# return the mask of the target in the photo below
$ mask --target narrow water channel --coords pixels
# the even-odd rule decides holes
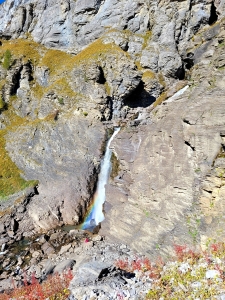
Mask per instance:
[[[114,127],[114,132],[110,139],[108,141],[106,147],[106,151],[103,159],[101,163],[101,167],[100,172],[98,178],[97,188],[93,198],[93,203],[89,210],[89,212],[86,217],[82,225],[82,229],[90,229],[95,227],[104,220],[103,206],[105,201],[105,186],[107,183],[110,175],[111,169],[111,160],[112,150],[110,149],[110,145],[112,141],[119,131],[120,129],[121,128],[117,127],[115,129]]]

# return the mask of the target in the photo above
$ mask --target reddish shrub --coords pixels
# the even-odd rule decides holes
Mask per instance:
[[[45,300],[46,298],[55,299],[65,300],[68,298],[69,292],[68,288],[69,284],[73,277],[71,269],[60,275],[56,274],[48,277],[48,279],[41,284],[39,282],[35,277],[35,274],[32,274],[29,285],[26,274],[24,274],[24,286],[19,288],[14,288],[14,290],[10,292],[2,294],[0,298],[2,300],[8,300],[12,298],[18,299],[35,300]]]
[[[219,244],[211,244],[211,251],[213,252],[217,252],[221,249],[221,245]]]
[[[186,255],[187,254],[186,249],[187,251],[187,246],[177,245],[175,243],[174,248],[175,252],[178,259],[178,260],[182,260]]]
[[[136,270],[141,271],[142,269],[142,260],[140,258],[136,258],[136,259],[132,261],[131,265],[132,271]]]
[[[118,268],[123,270],[130,271],[128,260],[127,258],[124,260],[120,259],[115,262],[116,267],[118,267]]]

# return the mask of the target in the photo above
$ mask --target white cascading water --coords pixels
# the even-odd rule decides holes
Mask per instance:
[[[98,225],[98,224],[104,220],[103,205],[105,201],[105,186],[107,183],[110,175],[111,169],[111,160],[112,150],[110,149],[110,145],[112,141],[121,128],[117,127],[116,127],[113,134],[107,143],[106,147],[106,151],[103,160],[102,159],[100,173],[98,178],[97,189],[94,195],[93,202],[92,206],[82,226],[83,229],[88,229],[93,228]]]
[[[181,89],[174,94],[174,95],[170,97],[166,100],[164,101],[167,103],[172,102],[186,91],[189,87],[189,85],[187,85]]]

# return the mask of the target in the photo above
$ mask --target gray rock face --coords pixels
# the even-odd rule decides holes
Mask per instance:
[[[118,239],[130,245],[137,250],[157,256],[161,248],[161,253],[171,251],[173,243],[188,244],[199,242],[204,249],[206,241],[213,237],[217,240],[224,238],[223,232],[219,231],[224,221],[222,214],[224,205],[222,200],[224,176],[224,152],[223,148],[224,138],[224,84],[221,80],[224,75],[224,67],[215,67],[224,50],[215,38],[214,43],[208,44],[207,40],[198,47],[204,47],[205,51],[200,53],[197,46],[192,53],[199,53],[197,66],[192,69],[191,75],[194,82],[181,94],[170,98],[152,110],[144,124],[132,129],[124,128],[116,137],[112,144],[120,164],[118,174],[107,187],[106,218],[102,225],[102,233],[113,239]],[[214,68],[210,68],[213,64]]]
[[[92,42],[104,35],[109,30],[109,36],[114,39],[115,43],[120,45],[123,49],[127,49],[131,55],[137,55],[136,59],[140,60],[143,67],[156,71],[162,71],[165,76],[180,77],[179,71],[183,68],[181,56],[185,54],[190,40],[200,29],[212,23],[218,18],[222,18],[224,14],[224,5],[223,1],[218,1],[213,4],[206,2],[208,1],[195,2],[190,5],[189,1],[175,2],[160,5],[154,1],[150,3],[149,0],[137,0],[133,1],[127,0],[119,1],[115,0],[113,1],[109,0],[103,1],[98,0],[86,1],[46,1],[48,2],[27,0],[13,1],[9,0],[1,5],[0,18],[0,29],[3,36],[10,36],[14,38],[25,37],[27,33],[31,34],[34,40],[50,47],[62,49],[75,53],[79,52]],[[121,35],[121,31],[126,30],[130,33],[128,38]],[[151,30],[151,36],[144,37],[149,30]],[[134,40],[132,34],[136,35]],[[115,31],[120,31],[116,35]]]
[[[12,159],[24,170],[24,177],[31,179],[38,179],[40,183],[39,190],[39,195],[35,196],[28,210],[29,214],[34,221],[35,225],[44,229],[48,229],[61,223],[77,223],[85,212],[85,209],[91,197],[97,177],[97,171],[99,167],[100,148],[104,137],[104,130],[100,123],[92,124],[91,129],[87,131],[89,121],[83,117],[83,120],[75,115],[68,119],[60,119],[56,122],[24,127],[20,127],[17,132],[10,133],[8,137],[7,149],[10,151]],[[49,199],[46,207],[45,199]]]

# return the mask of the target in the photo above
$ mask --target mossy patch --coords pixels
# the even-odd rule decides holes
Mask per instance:
[[[10,50],[7,49],[5,53],[4,53],[2,66],[7,70],[8,70],[11,64],[12,59],[12,55],[10,51]]]
[[[50,49],[46,51],[40,63],[40,64],[49,68],[52,74],[61,74],[61,70],[68,71],[74,68],[74,66],[85,63],[85,64],[89,61],[93,60],[94,61],[102,60],[103,56],[110,54],[115,54],[122,53],[127,56],[129,55],[125,52],[118,46],[114,44],[104,44],[101,39],[94,42],[75,56],[64,52],[59,50],[54,50]]]
[[[0,131],[0,167],[1,165],[0,172],[0,200],[4,200],[10,195],[20,191],[28,187],[37,185],[37,181],[32,180],[28,181],[22,178],[22,173],[16,165],[11,159],[5,147],[6,146],[5,135],[12,131],[16,130],[20,126],[30,122],[28,119],[20,117],[13,112],[13,109],[11,104],[13,100],[13,97],[11,97],[10,102],[7,109],[4,113],[6,122],[5,121],[6,128],[1,130]]]
[[[155,77],[155,73],[154,72],[150,70],[146,70],[143,74],[142,77],[143,81],[150,79],[154,79]]]
[[[67,78],[64,76],[55,81],[47,90],[48,91],[53,90],[61,97],[67,97],[71,98],[71,99],[76,97],[77,95],[78,94],[74,91],[72,89],[69,83]]]
[[[17,40],[3,41],[2,45],[0,49],[0,55],[4,55],[5,51],[9,50],[13,56],[13,57],[17,58],[21,58],[24,61],[30,60],[34,63],[38,62],[40,58],[40,51],[45,49],[44,47],[37,43],[30,40],[16,39]]]
[[[95,60],[93,61],[100,60],[106,55],[111,54],[116,54],[120,53],[124,55],[129,57],[129,55],[128,53],[123,51],[120,47],[116,45],[111,43],[109,44],[104,44],[101,39],[99,39],[90,45],[74,57],[72,61],[74,62],[74,64],[85,62],[91,60]]]
[[[1,130],[0,133],[0,163],[1,167],[0,172],[0,200],[4,199],[8,196],[26,188],[30,186],[35,186],[37,183],[37,181],[27,181],[25,180],[21,177],[22,173],[10,158],[5,148],[5,138],[6,130]]]
[[[59,70],[70,68],[74,65],[73,64],[71,65],[72,60],[73,56],[62,51],[58,50],[48,49],[45,53],[43,57],[40,62],[41,67],[42,66],[45,66],[49,68],[51,74],[53,75],[59,73]]]
[[[0,94],[0,111],[4,109],[6,105],[6,104],[3,100]]]
[[[145,70],[143,69],[139,60],[136,60],[135,62],[135,66],[136,65],[138,70],[141,71]]]
[[[159,83],[160,83],[165,89],[166,85],[164,77],[162,73],[159,73],[158,76]]]
[[[149,40],[151,39],[152,33],[151,31],[148,31],[143,35],[140,36],[143,37],[144,41],[143,46],[142,44],[142,49],[146,48],[147,45]]]
[[[46,92],[46,88],[40,85],[36,82],[31,88],[32,94],[33,92],[33,97],[35,97],[35,98],[40,100],[44,95]]]
[[[155,107],[160,104],[168,98],[168,95],[166,91],[162,93],[156,100],[153,105]]]
[[[109,95],[110,97],[111,93],[111,89],[107,81],[106,80],[105,84],[104,84],[107,95]]]

